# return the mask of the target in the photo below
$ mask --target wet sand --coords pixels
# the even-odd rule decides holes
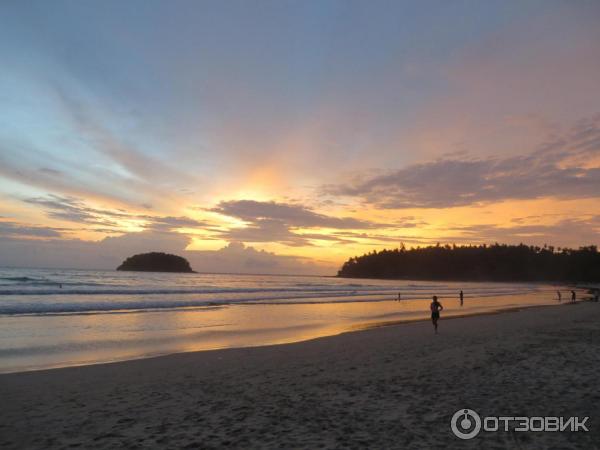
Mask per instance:
[[[23,373],[0,375],[0,447],[7,448],[389,448],[596,449],[600,440],[600,304],[585,302],[440,321],[440,334],[434,336],[430,322],[405,323],[292,344],[178,354],[151,359]],[[461,441],[450,432],[450,417],[461,408],[470,408],[485,416],[589,416],[587,433],[522,433],[508,432],[484,433],[469,441]]]

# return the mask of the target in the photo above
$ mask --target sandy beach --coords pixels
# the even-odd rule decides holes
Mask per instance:
[[[600,440],[600,390],[597,383],[600,364],[600,308],[597,303],[587,302],[550,307],[540,307],[519,311],[442,320],[438,336],[427,321],[376,328],[293,344],[179,354],[144,360],[5,375],[0,376],[1,417],[0,424],[0,447],[10,448],[393,448],[596,449]],[[451,433],[450,420],[455,411],[470,407],[482,416],[589,416],[587,432],[483,432],[470,441],[459,440]]]

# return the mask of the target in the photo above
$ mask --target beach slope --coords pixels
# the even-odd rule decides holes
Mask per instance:
[[[440,321],[440,334],[434,336],[430,322],[401,324],[286,345],[180,354],[144,360],[0,376],[1,417],[0,424],[0,447],[5,448],[309,448],[484,448],[503,449],[526,448],[596,449],[600,440],[600,393],[598,376],[600,367],[600,305],[586,302]],[[461,408],[470,408],[485,416],[589,416],[587,432],[538,433],[510,432],[483,433],[468,442],[457,439],[450,430],[450,417]]]

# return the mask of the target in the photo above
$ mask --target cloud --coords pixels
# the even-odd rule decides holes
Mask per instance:
[[[70,195],[96,198],[101,197],[109,201],[116,201],[121,202],[125,199],[133,204],[139,204],[139,195],[144,195],[145,187],[131,180],[126,180],[106,168],[110,164],[83,164],[69,160],[64,154],[54,154],[48,151],[41,150],[36,144],[20,142],[26,139],[20,135],[16,142],[0,137],[0,179],[10,180],[36,191],[60,193],[62,195]],[[61,168],[59,169],[37,168],[41,161]],[[73,150],[71,154],[78,154],[79,150]]]
[[[87,141],[94,150],[105,155],[134,178],[144,183],[148,189],[155,184],[190,183],[197,183],[196,177],[191,176],[181,167],[174,167],[171,163],[153,156],[147,152],[143,152],[133,145],[129,145],[119,136],[113,132],[98,119],[98,113],[87,103],[83,97],[79,97],[75,94],[73,89],[67,90],[55,83],[54,88],[56,96],[67,115],[71,120],[76,130],[83,139]]]
[[[219,232],[223,239],[234,241],[247,242],[277,242],[291,246],[298,246],[311,245],[310,240],[289,230],[289,226],[281,221],[263,219],[244,227],[237,227]]]
[[[10,237],[0,237],[0,266],[33,267],[99,269],[114,270],[125,258],[134,254],[152,251],[159,251],[177,254],[187,258],[194,269],[200,272],[298,274],[333,274],[336,268],[330,265],[318,264],[308,259],[257,250],[239,243],[231,243],[222,249],[214,251],[204,251],[186,250],[191,238],[179,233],[150,231],[135,233],[127,233],[120,236],[107,237],[97,242],[74,239],[54,239],[36,240],[24,239],[20,236]]]
[[[600,114],[580,122],[568,134],[540,146],[534,151],[524,156],[478,158],[448,157],[427,162],[410,165],[404,168],[365,178],[346,184],[324,186],[325,192],[333,195],[358,197],[371,204],[381,208],[443,208],[516,199],[532,199],[546,197],[566,199],[600,197]]]
[[[268,202],[249,200],[236,200],[234,201],[223,201],[209,211],[236,218],[247,222],[246,227],[236,227],[220,232],[222,238],[230,241],[253,242],[278,242],[286,245],[295,246],[313,245],[311,240],[327,240],[342,243],[353,242],[331,234],[319,233],[298,233],[293,231],[302,228],[324,228],[340,230],[384,228],[392,225],[362,220],[350,217],[335,217],[318,213],[300,204],[276,202],[272,201]]]
[[[0,237],[8,237],[6,236],[15,237],[38,238],[54,238],[62,236],[61,229],[46,227],[34,226],[26,225],[14,222],[4,221],[0,221]]]
[[[147,229],[168,231],[180,228],[191,228],[206,227],[207,223],[183,216],[178,217],[170,216],[155,216],[135,214],[120,210],[92,207],[85,202],[75,197],[55,195],[50,195],[43,197],[26,198],[24,202],[43,208],[49,218],[83,224],[98,225],[109,228],[114,227],[112,232],[119,231],[122,225],[119,221],[139,222],[139,226]]]
[[[409,153],[420,159],[432,159],[450,151],[469,151],[482,157],[496,155],[515,156],[537,145],[541,138],[551,133],[561,133],[578,118],[596,113],[600,99],[600,91],[594,88],[600,75],[600,60],[597,56],[600,37],[598,1],[575,5],[563,2],[531,17],[524,16],[466,43],[444,66],[437,67],[435,72],[444,83],[444,92],[428,97],[415,109],[416,119],[412,127],[403,130],[395,149],[397,154]]]
[[[501,226],[494,224],[482,224],[449,228],[447,231],[460,233],[457,235],[451,235],[438,239],[443,242],[465,243],[482,242],[496,242],[512,244],[525,243],[532,245],[557,245],[575,247],[582,245],[597,244],[600,239],[600,215],[591,215],[587,217],[563,218],[553,224],[523,223],[520,219],[517,226]],[[532,218],[523,218],[524,221]]]
[[[192,251],[186,252],[185,256],[189,258],[193,268],[201,272],[217,272],[265,274],[267,273],[274,274],[314,275],[335,273],[336,267],[331,265],[319,264],[306,258],[288,255],[278,255],[274,253],[256,249],[238,242],[232,242],[222,249],[215,251]]]
[[[111,226],[119,226],[113,219],[121,219],[130,217],[128,214],[112,210],[92,208],[86,205],[85,202],[73,197],[50,194],[45,197],[28,198],[24,200],[26,203],[38,206],[44,209],[48,217],[55,219],[78,223],[99,224]]]
[[[127,257],[133,254],[150,251],[159,251],[175,253],[180,252],[189,244],[189,238],[176,233],[140,232],[142,233],[130,233],[115,237],[107,237],[100,241],[85,241],[77,239],[56,239],[34,240],[14,238],[0,239],[0,265],[22,267],[53,267],[91,269],[114,269]]]
[[[406,235],[387,235],[370,232],[349,232],[341,232],[335,233],[335,237],[340,240],[347,239],[347,242],[351,242],[356,243],[358,239],[363,240],[360,242],[364,245],[378,246],[383,245],[388,245],[392,243],[399,245],[402,243],[414,245],[425,245],[436,242],[436,238],[431,238]]]
[[[241,227],[225,228],[184,216],[154,216],[130,213],[122,210],[92,207],[79,198],[64,196],[50,195],[25,199],[26,203],[42,208],[50,218],[86,225],[90,231],[113,235],[121,232],[124,221],[147,231],[166,232],[184,229],[209,231],[212,238],[235,242],[261,243],[268,242],[275,242],[294,247],[314,245],[315,240],[328,241],[342,244],[358,242],[352,237],[364,239],[364,234],[353,232],[353,226],[357,229],[377,229],[381,227],[407,228],[416,226],[423,222],[417,222],[414,217],[410,216],[395,220],[393,224],[383,224],[346,217],[338,218],[317,213],[301,205],[271,202],[262,202],[246,200],[222,202],[210,211],[244,220],[247,224]],[[306,233],[307,228],[326,228],[333,229],[327,233],[319,232]],[[338,230],[345,230],[344,235],[340,234]]]
[[[64,175],[63,172],[62,172],[58,170],[46,167],[42,167],[42,168],[37,169],[42,173],[53,176],[62,176]]]
[[[180,228],[192,228],[205,227],[209,224],[205,222],[183,216],[176,217],[172,216],[152,216],[142,215],[138,218],[149,221],[144,227],[148,229],[169,231]]]
[[[189,172],[199,173],[168,151],[160,155],[156,148],[161,146],[156,142],[148,143],[149,129],[134,137],[126,132],[134,121],[133,113],[125,114],[122,108],[107,113],[105,99],[98,98],[78,84],[55,80],[51,82],[45,79],[40,101],[48,110],[30,105],[27,113],[32,115],[31,122],[41,122],[45,126],[36,128],[35,134],[28,131],[23,124],[29,124],[30,120],[15,120],[14,127],[19,133],[0,132],[0,178],[5,178],[43,191],[80,196],[101,198],[137,206],[142,203],[164,206],[179,201],[182,197],[177,187],[199,186],[198,177]],[[23,108],[28,103],[23,100]],[[69,87],[62,89],[61,84]],[[151,151],[144,147],[153,147]]]
[[[348,217],[339,218],[317,213],[302,205],[273,202],[263,202],[251,200],[239,200],[235,201],[221,201],[216,208],[210,210],[214,212],[252,222],[267,220],[279,221],[293,227],[303,227],[310,228],[315,227],[345,229],[356,229],[371,228],[381,225],[370,222]]]

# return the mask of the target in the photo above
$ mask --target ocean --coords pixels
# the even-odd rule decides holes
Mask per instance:
[[[51,269],[0,269],[0,373],[110,362],[148,357],[180,352],[286,343],[315,338],[393,322],[427,319],[432,295],[437,295],[445,308],[440,326],[442,331],[444,317],[547,304],[556,304],[556,286],[531,283],[448,282],[347,279],[327,277],[217,274],[179,274]],[[458,293],[462,289],[465,293],[464,307],[459,304]],[[563,287],[563,300],[567,299],[567,287]],[[399,292],[403,301],[395,301]]]

